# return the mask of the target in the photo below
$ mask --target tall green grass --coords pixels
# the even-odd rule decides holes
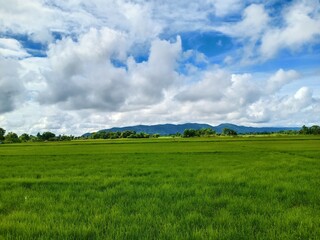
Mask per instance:
[[[0,145],[0,239],[320,239],[320,139],[315,137],[263,137],[253,138],[239,137],[237,138],[185,139],[118,140],[78,141],[58,143],[40,143]]]

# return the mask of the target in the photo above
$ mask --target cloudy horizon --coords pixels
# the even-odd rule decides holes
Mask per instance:
[[[318,0],[283,1],[235,0],[178,1],[114,0],[74,0],[70,1],[52,0],[10,1],[0,0],[0,127],[20,134],[26,132],[32,134],[39,132],[50,131],[60,134],[81,134],[107,128],[142,124],[147,125],[153,124],[194,122],[215,125],[227,122],[240,125],[253,126],[296,126],[320,124],[320,4]]]

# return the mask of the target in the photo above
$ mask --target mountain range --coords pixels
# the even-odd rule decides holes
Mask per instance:
[[[122,127],[115,127],[107,129],[103,129],[99,131],[112,132],[121,132],[129,130],[138,132],[143,132],[148,134],[152,134],[169,135],[179,133],[183,133],[185,129],[195,129],[195,130],[204,128],[208,128],[212,129],[218,133],[221,133],[224,128],[228,128],[234,130],[239,134],[252,133],[262,133],[266,132],[267,133],[283,131],[288,130],[299,130],[299,127],[255,127],[241,126],[233,124],[228,123],[224,123],[217,126],[212,126],[208,124],[190,123],[183,124],[168,124],[146,125],[141,125]],[[91,133],[87,133],[82,136],[89,137]]]

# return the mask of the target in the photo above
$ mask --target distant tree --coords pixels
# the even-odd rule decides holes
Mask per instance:
[[[107,137],[107,133],[104,131],[100,131],[96,133],[96,138],[102,139],[106,139]]]
[[[151,136],[148,134],[143,132],[139,132],[141,133],[137,134],[137,138],[148,138]]]
[[[136,134],[136,131],[128,130],[125,131],[121,133],[121,138],[134,138]]]
[[[55,134],[51,132],[44,132],[42,135],[42,140],[45,141],[54,141],[55,139]]]
[[[181,137],[183,135],[179,132],[177,132],[177,133],[173,135],[176,137]]]
[[[31,135],[30,136],[30,141],[34,142],[38,141],[38,140],[37,136]]]
[[[36,136],[37,141],[43,141],[43,140],[42,133],[41,135],[39,131]]]
[[[20,141],[20,140],[17,134],[13,132],[9,132],[5,137],[5,142],[10,143],[19,143]]]
[[[224,128],[222,132],[223,135],[232,136],[236,136],[237,134],[237,132],[232,129],[226,128]]]
[[[299,132],[301,134],[309,134],[310,132],[308,127],[304,125],[303,125]]]
[[[185,129],[184,134],[183,132],[183,137],[187,138],[190,137],[196,137],[211,136],[216,134],[216,133],[213,129],[209,128],[203,128],[201,129],[196,130],[194,129]]]
[[[0,128],[0,141],[3,141],[4,139],[5,134],[6,130],[2,128]]]
[[[108,138],[112,139],[115,139],[120,138],[121,134],[120,132],[110,132],[110,137]]]
[[[30,140],[30,136],[26,133],[23,133],[19,138],[21,142],[26,142]]]
[[[203,128],[199,130],[198,129],[199,133],[198,135],[203,136],[208,136],[215,135],[216,133],[213,129],[209,128]]]
[[[316,125],[310,126],[312,127],[308,127],[304,125],[303,125],[301,129],[299,131],[300,134],[312,134],[316,135],[320,134],[320,126]]]
[[[110,139],[111,137],[111,132],[105,132],[105,139]]]
[[[309,128],[311,134],[315,134],[316,135],[320,134],[320,127],[318,125],[314,125]]]
[[[60,135],[56,137],[58,141],[70,141],[74,139],[74,136],[70,135],[71,136],[65,135]]]
[[[278,133],[290,135],[295,135],[299,133],[298,131],[294,130],[281,130],[283,131],[279,131]],[[268,133],[264,135],[270,134],[271,133]]]
[[[91,139],[99,139],[100,136],[99,132],[93,132],[90,136]]]
[[[185,129],[183,133],[183,137],[187,138],[192,137],[198,136],[197,135],[197,134],[196,130],[192,129]]]

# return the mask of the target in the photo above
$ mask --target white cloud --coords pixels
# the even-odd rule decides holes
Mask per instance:
[[[263,93],[262,93],[260,88],[255,83],[252,79],[252,78],[251,74],[232,74],[231,79],[232,84],[227,91],[227,95],[230,101],[238,101],[239,106],[246,106],[249,104],[254,102],[260,98]]]
[[[238,50],[234,56],[241,60],[241,63],[250,64],[256,64],[274,58],[281,50],[286,49],[295,52],[299,51],[308,44],[311,45],[319,42],[320,32],[320,2],[316,0],[293,1],[292,3],[285,4],[283,9],[279,14],[273,15],[266,8],[264,4],[252,4],[245,8],[242,13],[242,20],[231,23],[227,23],[223,22],[219,25],[214,25],[212,28],[238,40],[243,45],[241,50]]]
[[[224,95],[225,90],[231,83],[230,75],[226,72],[220,69],[209,71],[204,73],[203,79],[194,83],[186,88],[186,89],[177,94],[176,99],[180,101],[195,102],[193,101],[207,100],[216,101],[221,99]]]
[[[206,30],[213,29],[208,25],[211,21],[207,18],[212,14],[221,17],[240,11],[244,4],[243,1],[235,0],[215,0],[201,1],[197,2],[180,0],[176,1],[127,1],[123,0],[115,1],[110,0],[106,1],[96,0],[87,1],[81,0],[72,1],[50,0],[45,1],[39,0],[26,1],[20,0],[7,1],[5,0],[0,0],[0,26],[1,32],[12,32],[16,34],[22,34],[35,41],[46,43],[54,42],[52,32],[58,32],[64,35],[71,35],[75,36],[86,33],[91,28],[98,28],[106,27],[126,32],[135,41],[140,42],[144,42],[149,39],[153,40],[161,34],[165,33],[174,34],[181,31]]]
[[[319,107],[320,100],[313,96],[312,92],[308,87],[303,87],[292,94],[284,95],[279,93],[282,87],[286,85],[290,85],[293,81],[301,77],[297,71],[280,69],[273,74],[265,79],[255,79],[255,76],[250,74],[231,74],[222,70],[215,70],[215,72],[207,72],[201,80],[178,92],[175,99],[182,106],[188,106],[187,109],[191,115],[201,116],[202,119],[208,119],[209,122],[215,120],[215,122],[228,121],[241,124],[260,123],[267,123],[272,122],[273,125],[281,124],[285,118],[290,125],[301,125],[307,119],[301,119],[298,115],[302,112],[307,115],[309,119],[313,119],[312,112],[315,112]],[[294,122],[290,120],[297,120]]]
[[[61,16],[51,9],[43,5],[42,1],[38,0],[28,1],[18,0],[8,1],[4,0],[0,0],[0,25],[1,31],[6,32],[12,32],[16,34],[25,34],[29,36],[36,41],[47,42],[53,40],[49,29],[56,25],[58,21],[61,21]]]
[[[242,46],[233,56],[227,56],[224,60],[225,64],[230,64],[234,63],[239,64],[248,64],[256,63],[258,58],[256,49],[257,45],[264,33],[269,27],[270,17],[263,4],[251,4],[244,9],[242,13],[242,17],[240,21],[230,23],[224,22],[219,26],[214,27],[215,30],[232,37],[236,39]]]
[[[306,44],[311,43],[317,39],[315,38],[320,36],[320,17],[319,15],[320,5],[319,1],[296,1],[296,3],[291,6],[283,12],[284,27],[270,27],[264,34],[261,40],[261,54],[264,58],[268,59],[275,56],[281,49],[287,48],[293,50],[297,50],[302,46]]]
[[[15,131],[19,133],[26,132],[35,134],[39,131],[50,131],[60,134],[66,133],[80,135],[84,133],[114,126],[122,126],[138,124],[172,123],[195,122],[204,122],[214,124],[225,122],[231,122],[239,124],[250,125],[257,123],[265,125],[290,125],[297,126],[305,124],[307,118],[311,123],[316,121],[314,113],[319,112],[320,100],[313,96],[311,89],[306,87],[300,88],[293,93],[286,96],[278,94],[279,90],[275,90],[271,93],[264,91],[272,79],[279,79],[288,84],[284,79],[295,75],[293,70],[285,71],[280,69],[265,79],[257,80],[254,74],[232,74],[220,68],[203,72],[201,81],[193,84],[185,83],[170,88],[171,83],[167,83],[163,86],[165,90],[159,100],[149,104],[144,103],[140,105],[131,98],[127,98],[120,103],[125,104],[132,103],[130,110],[127,104],[125,108],[97,108],[79,110],[78,103],[80,107],[84,105],[73,95],[68,103],[74,102],[74,110],[63,108],[67,107],[58,103],[53,103],[49,105],[40,105],[33,101],[26,103],[16,111],[4,114],[4,118],[0,123],[6,129]],[[139,96],[141,101],[150,101],[147,91],[137,92],[132,85],[126,88],[125,96]],[[163,44],[174,56],[179,47],[178,43],[171,43],[158,41],[156,44]],[[149,71],[148,62],[144,62],[134,68],[134,72]],[[99,92],[100,84],[97,88],[92,87],[83,94]],[[129,80],[133,79],[130,74],[125,73]],[[142,86],[146,83],[141,82]]]
[[[313,96],[312,90],[307,87],[302,87],[295,93],[294,97],[290,99],[289,104],[289,105],[293,106],[294,109],[302,109],[308,107],[312,104],[313,99],[312,98],[312,94]]]
[[[268,118],[274,121],[282,121],[286,118],[287,122],[293,121],[293,124],[300,125],[304,124],[307,118],[309,122],[310,121],[314,121],[314,117],[313,114],[316,110],[320,103],[320,99],[315,98],[311,90],[307,87],[303,87],[298,90],[291,96],[283,96],[285,97],[274,96],[271,98],[263,98],[265,99],[254,106],[257,107],[268,113]]]
[[[177,94],[176,99],[180,101],[194,102],[206,100],[212,102],[216,109],[221,108],[225,108],[225,112],[240,107],[245,106],[249,103],[253,102],[257,99],[262,95],[261,90],[254,82],[250,74],[231,74],[227,72],[220,69],[217,69],[212,72],[210,71],[205,73],[203,79],[199,81],[192,85],[188,86],[188,88]]]
[[[263,31],[268,27],[269,17],[263,5],[259,4],[252,4],[244,9],[242,16],[242,20],[238,22],[231,24],[226,24],[216,29],[226,34],[237,37],[241,39],[246,38],[250,38],[256,41],[260,36]]]
[[[283,69],[279,69],[277,72],[268,79],[266,87],[266,91],[269,93],[274,93],[280,90],[282,87],[291,82],[299,77],[299,73],[294,70],[284,71]]]
[[[238,0],[206,0],[209,2],[213,4],[215,11],[215,15],[222,17],[229,14],[234,13],[240,10],[242,7],[244,3],[244,1]]]
[[[139,4],[135,3],[125,2],[120,7],[120,12],[123,14],[128,25],[128,32],[130,33],[130,37],[140,42],[144,42],[148,39],[153,39],[157,37],[162,32],[162,28],[161,24],[153,20],[151,5],[147,4]]]
[[[165,90],[178,81],[179,75],[176,71],[177,63],[181,53],[181,40],[179,36],[174,44],[163,40],[156,40],[152,42],[150,52],[149,58],[147,62],[137,63],[130,57],[128,61],[128,81],[130,81],[131,89],[130,93],[127,98],[126,104],[128,104],[130,109],[132,104],[140,107],[145,106],[159,102],[163,98]]]
[[[22,58],[30,56],[22,46],[16,39],[8,38],[0,38],[0,56],[2,56],[8,58]]]
[[[283,96],[277,96],[265,97],[256,102],[250,106],[247,112],[249,119],[258,121],[266,121],[274,123],[283,124],[290,125],[297,126],[305,124],[306,118],[308,122],[316,121],[314,114],[319,111],[320,99],[313,96],[312,91],[307,87],[300,87],[293,95]]]
[[[125,80],[125,70],[122,68],[117,68],[112,65],[112,58],[123,60],[126,54],[126,35],[108,28],[104,28],[100,30],[92,29],[87,33],[80,37],[78,43],[68,38],[64,39],[50,46],[48,53],[49,69],[44,75],[47,85],[47,89],[40,93],[40,102],[45,103],[61,103],[68,108],[103,108],[110,109],[117,108],[119,104],[123,102],[127,84]]]
[[[0,70],[1,68],[0,75],[0,113],[10,112],[10,111],[14,110],[21,97],[24,92],[24,87],[20,79],[19,72],[21,67],[19,63],[15,60],[5,59],[0,56]]]
[[[59,103],[63,107],[70,109],[83,109],[90,108],[111,111],[126,109],[150,105],[155,103],[163,98],[164,91],[174,83],[177,79],[178,75],[175,69],[181,50],[181,41],[178,36],[176,43],[171,43],[167,41],[155,40],[151,43],[151,47],[148,61],[144,62],[138,63],[131,57],[126,55],[131,43],[126,34],[106,28],[100,30],[92,29],[87,33],[81,36],[77,43],[68,38],[51,45],[48,54],[49,68],[51,69],[44,74],[46,80],[47,88],[42,91],[39,98],[40,102],[47,104]],[[122,62],[127,68],[114,66],[113,59]]]

